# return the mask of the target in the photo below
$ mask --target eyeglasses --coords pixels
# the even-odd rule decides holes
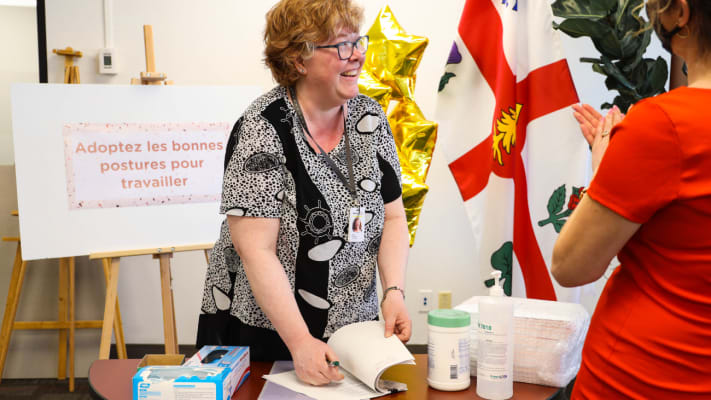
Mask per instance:
[[[339,59],[346,60],[353,56],[354,49],[356,49],[363,54],[367,51],[369,40],[368,35],[359,37],[356,41],[344,41],[336,44],[330,45],[316,46],[317,49],[324,48],[336,48],[338,52]]]

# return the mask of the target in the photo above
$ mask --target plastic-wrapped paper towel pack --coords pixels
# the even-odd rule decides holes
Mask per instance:
[[[514,303],[514,381],[559,387],[566,385],[578,372],[581,361],[581,352],[590,321],[589,313],[579,304],[520,298],[510,298]],[[472,322],[470,355],[471,359],[471,375],[476,376],[477,352],[478,348],[477,333],[478,303],[482,296],[475,296],[454,308],[471,313]]]

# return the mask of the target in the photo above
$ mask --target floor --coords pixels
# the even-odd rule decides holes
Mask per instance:
[[[68,390],[68,379],[61,381],[54,379],[4,379],[0,385],[0,400],[23,400],[27,399],[38,400],[87,400],[92,399],[90,392],[87,378],[75,378],[75,390],[72,394]]]

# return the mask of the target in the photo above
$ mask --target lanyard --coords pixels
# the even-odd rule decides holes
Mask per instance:
[[[289,87],[290,94],[294,103],[296,112],[303,129],[302,134],[305,132],[317,147],[320,151],[319,155],[323,161],[327,164],[345,186],[348,190],[350,195],[356,206],[359,205],[357,194],[353,169],[352,155],[346,127],[346,121],[345,112],[343,112],[343,106],[341,106],[341,110],[343,113],[343,123],[346,153],[346,158],[348,170],[348,180],[335,163],[316,141],[311,134],[308,128],[302,111],[297,98],[294,87]]]

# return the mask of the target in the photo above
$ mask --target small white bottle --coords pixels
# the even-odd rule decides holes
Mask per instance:
[[[489,290],[489,296],[481,299],[478,306],[479,312],[479,319],[477,323],[478,337],[477,376],[477,384],[476,391],[477,395],[485,399],[496,400],[510,399],[513,395],[513,359],[514,355],[513,340],[514,323],[513,318],[513,302],[505,295],[500,281],[501,271],[495,271],[490,274],[494,277],[495,283]]]

